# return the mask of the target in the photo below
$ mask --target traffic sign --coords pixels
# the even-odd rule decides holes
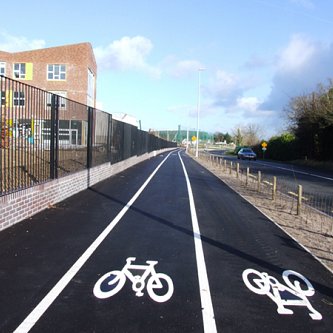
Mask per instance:
[[[191,140],[192,138],[192,142],[196,141],[197,140],[196,136],[192,136]]]
[[[263,141],[261,145],[263,149],[264,147],[266,149],[267,148],[267,144],[264,140],[264,143]]]

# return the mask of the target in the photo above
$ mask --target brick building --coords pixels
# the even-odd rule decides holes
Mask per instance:
[[[96,103],[96,83],[97,67],[93,51],[90,43],[75,44],[28,51],[11,53],[0,51],[0,74],[50,92],[56,92],[60,95],[69,99],[94,107]]]
[[[84,139],[82,136],[86,130],[87,109],[83,105],[96,107],[96,85],[97,67],[91,43],[76,44],[35,50],[11,53],[0,51],[0,75],[13,79],[19,82],[27,84],[60,96],[59,103],[59,118],[64,140],[69,143],[79,144]],[[45,140],[49,126],[51,100],[52,94],[44,94],[45,114],[35,114],[35,108],[31,106],[34,102],[29,89],[24,85],[19,83],[10,87],[1,81],[1,119],[6,127],[15,128],[18,134],[18,127],[28,128],[36,135],[43,130]],[[71,107],[71,101],[82,103],[82,107]],[[42,97],[38,96],[39,102]]]

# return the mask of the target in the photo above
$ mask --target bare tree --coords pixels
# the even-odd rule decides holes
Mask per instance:
[[[241,126],[236,126],[232,131],[232,136],[234,141],[236,145],[236,146],[240,146],[243,145],[243,139],[242,130]]]
[[[260,139],[262,136],[263,131],[259,124],[251,123],[246,126],[244,130],[244,142],[246,145],[253,146],[259,143]]]

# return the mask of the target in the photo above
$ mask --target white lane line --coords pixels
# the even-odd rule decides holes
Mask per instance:
[[[73,278],[108,235],[118,223],[132,205],[140,195],[157,172],[171,154],[171,151],[157,167],[141,187],[126,205],[95,240],[74,264],[57,283],[41,301],[16,329],[13,333],[27,333],[36,323],[54,301]]]
[[[197,217],[193,194],[189,178],[184,164],[179,152],[178,151],[178,155],[181,162],[186,180],[190,204],[190,208],[192,221],[192,226],[194,235],[194,239],[196,258],[201,302],[204,330],[205,333],[213,333],[217,331],[214,313],[210,290],[207,272],[201,238],[200,230]]]
[[[256,163],[262,165],[269,167],[286,171],[291,171],[289,172],[297,173],[305,175],[322,179],[326,180],[333,181],[333,178],[324,176],[322,176],[315,174],[303,171],[297,170],[296,168],[296,170],[285,167],[278,166],[265,163],[259,162]]]

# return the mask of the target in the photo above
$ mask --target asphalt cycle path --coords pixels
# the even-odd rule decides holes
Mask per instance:
[[[285,233],[213,175],[182,152],[176,151],[142,163],[63,202],[55,207],[0,233],[0,332],[244,332],[331,332],[333,325],[333,275]]]

